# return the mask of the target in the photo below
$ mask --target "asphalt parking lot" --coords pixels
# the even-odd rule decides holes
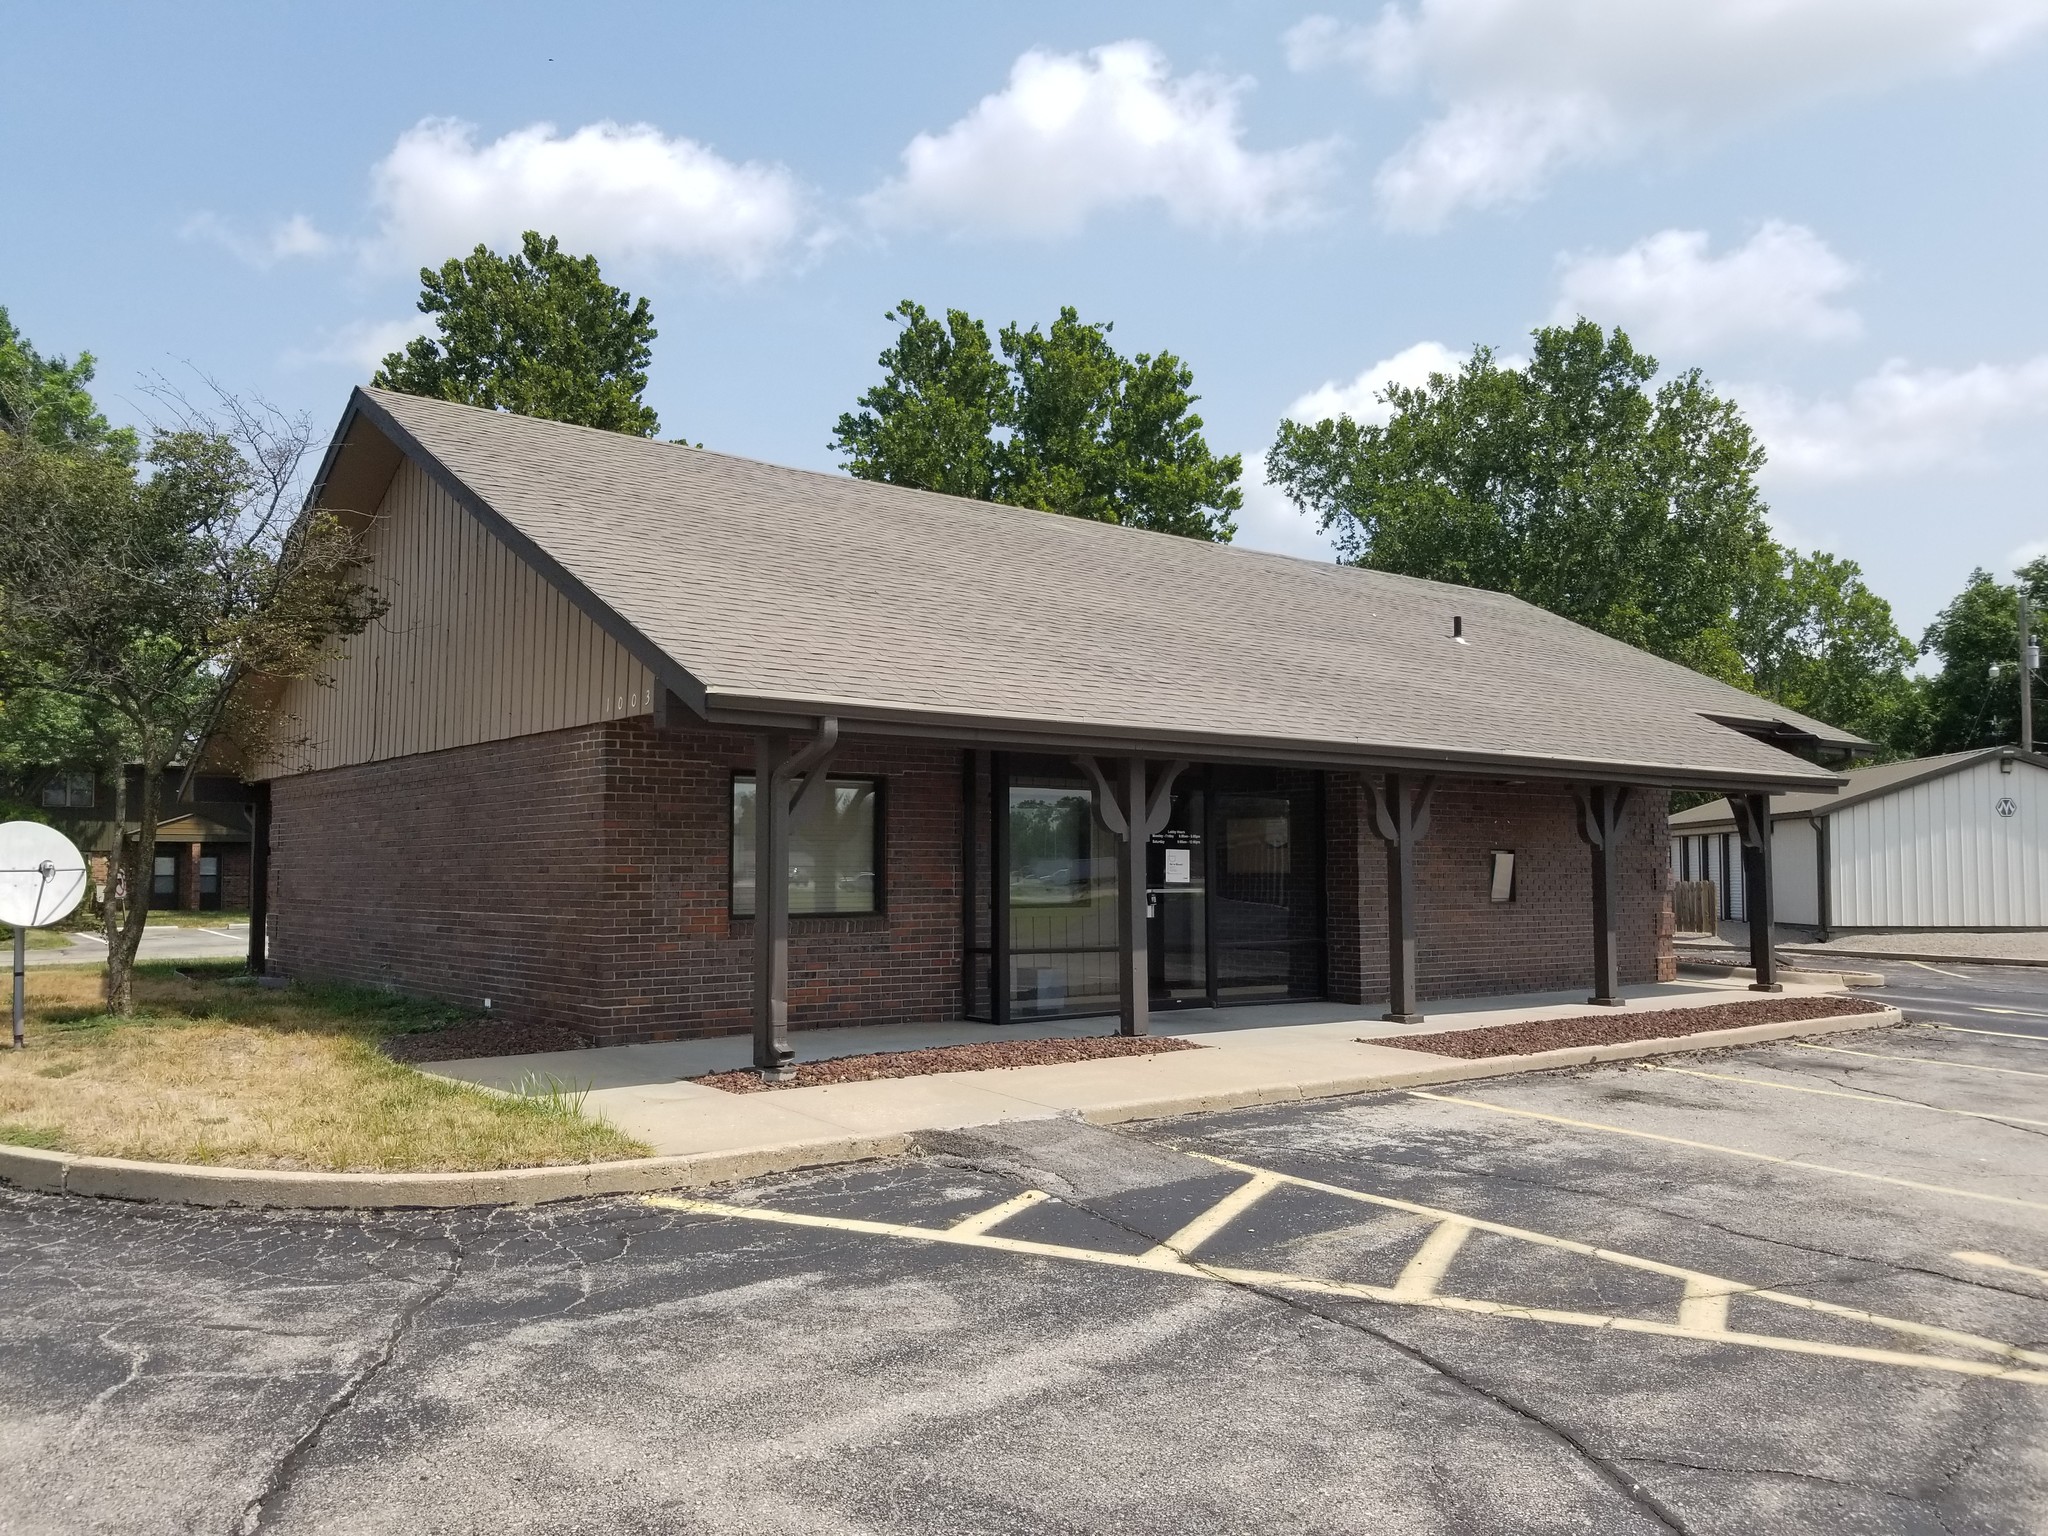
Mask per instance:
[[[201,1212],[0,1194],[0,1530],[31,1532],[2040,1532],[2048,1522],[2048,1010],[2013,992],[1982,1032],[1944,1020],[1817,1041],[1108,1130],[1051,1121],[936,1139],[918,1158],[762,1181],[701,1200],[610,1200],[534,1210],[357,1218]]]

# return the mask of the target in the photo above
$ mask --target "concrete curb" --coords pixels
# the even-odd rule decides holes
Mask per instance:
[[[1793,946],[1780,946],[1780,952],[1808,958],[1908,961],[1934,965],[2048,967],[2048,959],[1980,956],[1959,956],[1950,954],[1895,952],[1856,952],[1852,955],[1841,951],[1829,951]]]
[[[227,1168],[132,1161],[0,1146],[0,1179],[24,1189],[108,1198],[197,1205],[308,1209],[444,1208],[543,1203],[572,1198],[707,1187],[794,1169],[901,1155],[910,1146],[908,1134],[821,1138],[732,1151],[548,1167],[476,1172],[354,1173]]]
[[[1472,1060],[1446,1059],[1444,1064],[1338,1080],[1238,1092],[1219,1091],[1173,1100],[1153,1100],[1086,1110],[1080,1117],[1098,1125],[1195,1113],[1253,1107],[1415,1087],[1424,1087],[1703,1049],[1731,1047],[1810,1035],[1855,1031],[1903,1023],[1901,1010],[1887,1007],[1881,1011],[1750,1026],[1671,1037]]]
[[[544,1203],[573,1198],[707,1187],[798,1169],[899,1156],[911,1150],[917,1131],[800,1140],[740,1150],[563,1166],[477,1172],[385,1173],[305,1172],[154,1163],[0,1146],[0,1182],[41,1192],[202,1206],[307,1209],[450,1208]],[[1797,1036],[1862,1030],[1903,1022],[1898,1008],[1881,1011],[1743,1027],[1688,1035],[1475,1060],[1450,1059],[1407,1070],[1104,1104],[1080,1112],[1080,1119],[1103,1125],[1453,1083],[1641,1057],[1760,1043]]]
[[[1790,966],[1779,968],[1783,979],[1800,983],[1824,986],[1877,988],[1886,985],[1886,979],[1881,973],[1849,970],[1811,970]],[[1754,967],[1721,963],[1717,961],[1680,959],[1679,966],[1681,973],[1740,980],[1755,980]]]

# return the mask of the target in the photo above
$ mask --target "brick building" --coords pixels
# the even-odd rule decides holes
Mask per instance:
[[[785,1057],[784,1026],[1114,1013],[1136,1031],[1157,1008],[1330,997],[1414,1017],[1425,999],[1588,986],[1598,1001],[1672,974],[1665,791],[1706,786],[1749,799],[1840,782],[1821,762],[1862,745],[1834,730],[1498,594],[1205,544],[382,392],[357,390],[321,472],[317,502],[360,519],[388,615],[345,647],[325,684],[268,685],[290,745],[241,768],[259,784],[257,961],[280,973],[398,985],[622,1041],[754,1029],[763,1066]]]
[[[184,785],[184,764],[172,764],[165,770],[166,799],[184,793],[165,808],[171,813],[159,822],[148,904],[154,909],[243,911],[249,907],[251,861],[247,787],[235,778],[201,773]],[[94,890],[103,890],[118,827],[125,826],[131,839],[137,831],[125,810],[141,803],[141,767],[129,764],[123,794],[117,794],[111,770],[49,766],[27,769],[0,787],[35,808],[38,815],[70,838],[85,853]]]

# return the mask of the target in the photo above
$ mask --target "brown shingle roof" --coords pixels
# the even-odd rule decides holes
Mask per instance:
[[[612,627],[695,708],[839,715],[848,730],[863,721],[973,728],[1057,738],[1115,737],[1250,754],[1277,750],[1366,762],[1480,763],[1535,772],[1609,771],[1638,779],[1751,787],[1831,786],[1837,776],[1709,718],[1764,722],[1846,746],[1855,738],[1500,594],[905,489],[404,395],[363,390],[354,405],[526,553],[616,617]],[[1450,639],[1452,615],[1463,616],[1465,645]]]

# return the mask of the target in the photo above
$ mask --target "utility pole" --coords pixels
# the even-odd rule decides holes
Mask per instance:
[[[2033,751],[2032,687],[2034,674],[2039,668],[2040,650],[2031,633],[2031,605],[2028,590],[2022,585],[2018,595],[2020,662],[2020,710],[2019,714],[2020,746],[2022,752],[2031,755]]]

